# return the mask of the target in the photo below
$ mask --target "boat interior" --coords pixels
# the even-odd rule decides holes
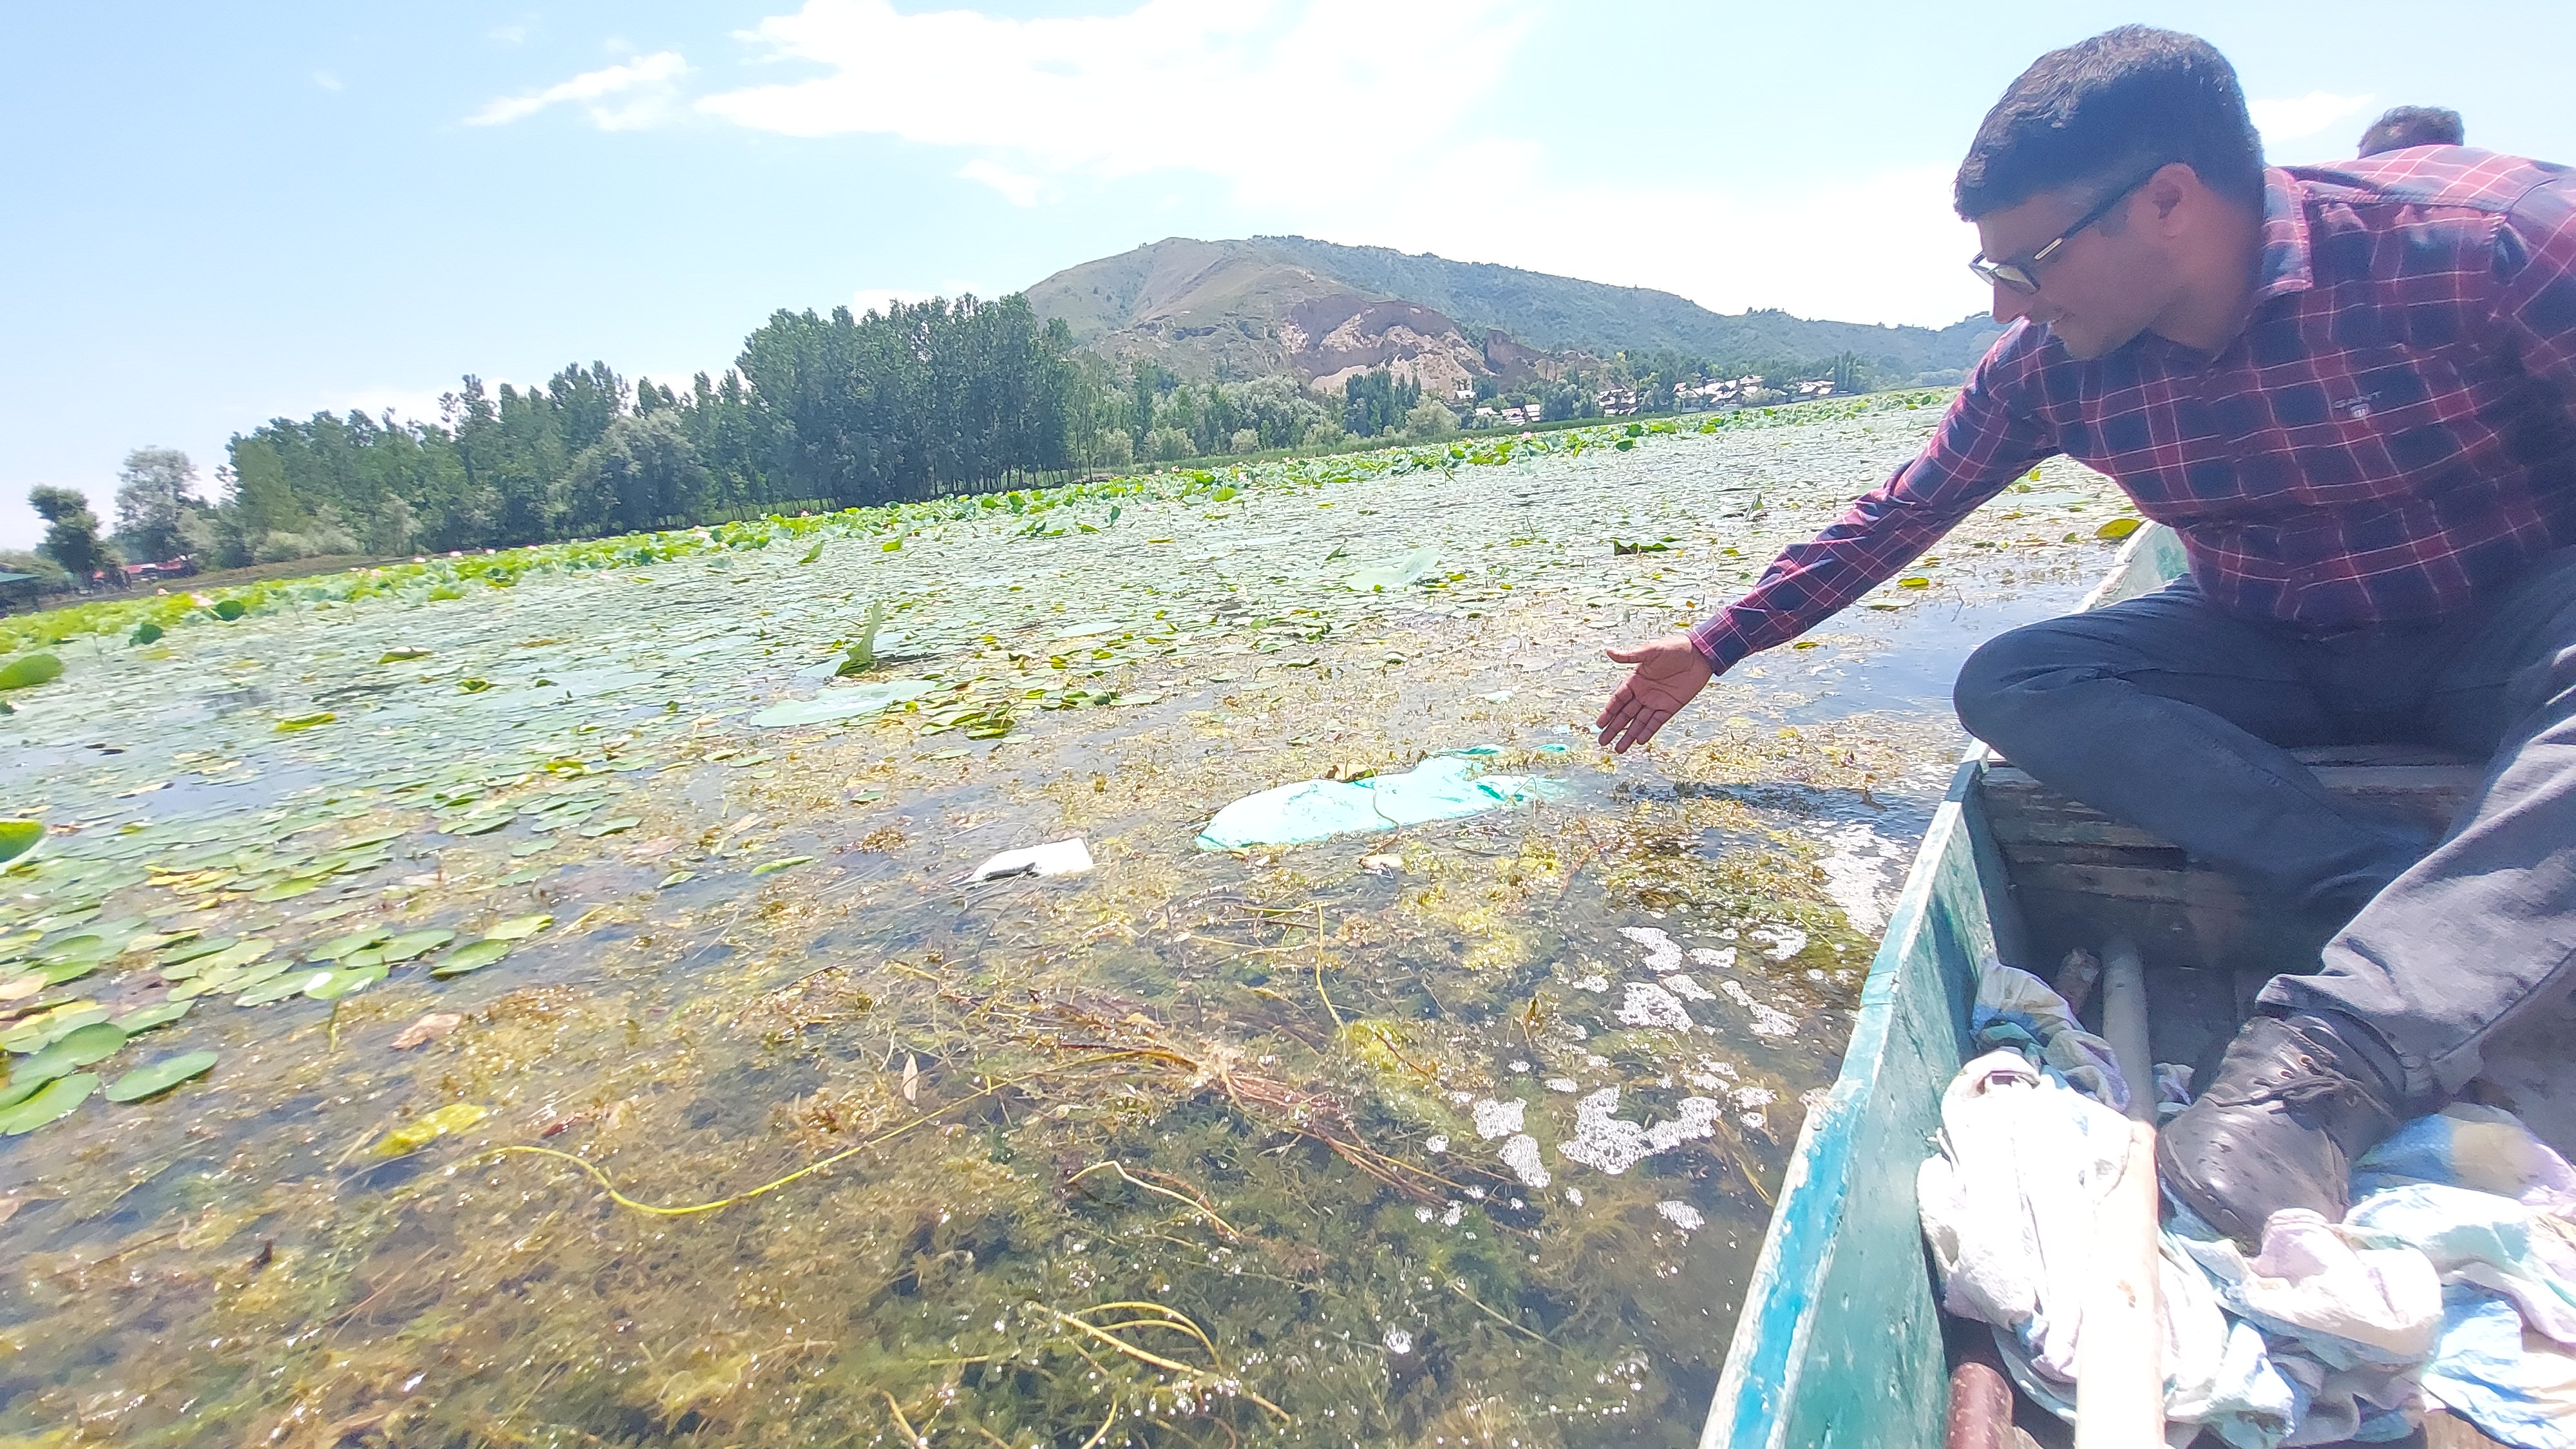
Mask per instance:
[[[1983,817],[1980,846],[1997,854],[2009,900],[1989,902],[1999,955],[2050,980],[2072,950],[2101,953],[2115,936],[2134,941],[2145,968],[2150,1044],[2156,1061],[2191,1064],[2203,1083],[2268,979],[2310,964],[2335,923],[2299,920],[2157,837],[2101,814],[2039,783],[1997,756],[1987,758],[1971,799]],[[2576,1003],[2563,991],[2534,1002],[2487,1046],[2483,1074],[2465,1095],[2514,1112],[2563,1155],[2576,1155]],[[2413,747],[2375,745],[2296,751],[2334,792],[2381,811],[2442,827],[2478,784],[2479,767],[2457,757]],[[2461,1422],[2437,1414],[2420,1443],[2473,1447],[2490,1443]],[[2015,1419],[2044,1445],[2058,1442],[2062,1427],[2027,1402]],[[2101,1030],[2099,992],[2080,1012],[2089,1028]]]

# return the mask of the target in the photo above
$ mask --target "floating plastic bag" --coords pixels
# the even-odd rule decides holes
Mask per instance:
[[[1459,818],[1564,794],[1561,781],[1504,774],[1479,774],[1476,760],[1453,755],[1428,758],[1411,771],[1350,782],[1311,780],[1278,787],[1239,799],[1221,809],[1196,838],[1201,849],[1222,850],[1317,841],[1344,834],[1383,831],[1436,820]]]

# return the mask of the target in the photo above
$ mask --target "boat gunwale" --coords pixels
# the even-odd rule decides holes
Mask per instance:
[[[1992,753],[1982,742],[1971,741],[1916,852],[1861,989],[1851,1037],[1835,1080],[1806,1115],[1753,1268],[1699,1442],[1701,1449],[1776,1449],[1793,1416],[1818,1317],[1819,1298],[1833,1267],[1851,1189],[1849,1170],[1910,984],[1906,976],[1923,932],[1932,927],[1944,870],[1961,851],[1985,898],[1988,934],[2009,940],[2020,932],[1991,841],[1982,841],[1975,794]],[[2124,541],[2107,575],[2081,600],[2079,613],[2163,586],[2183,554],[2178,536],[2158,524],[2139,527]]]

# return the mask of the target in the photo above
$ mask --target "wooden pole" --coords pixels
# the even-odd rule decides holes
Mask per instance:
[[[2086,1291],[2078,1340],[2076,1449],[2157,1449],[2164,1444],[2163,1379],[2158,1233],[2159,1201],[2155,1172],[2153,1064],[2148,1047],[2143,966],[2134,943],[2119,936],[2106,949],[2103,978],[2105,1032],[2130,1090],[2130,1138],[2121,1177],[2098,1207],[2095,1221],[2096,1275]]]

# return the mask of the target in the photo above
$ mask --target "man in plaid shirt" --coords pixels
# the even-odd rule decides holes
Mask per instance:
[[[2480,1044],[2520,1009],[2576,985],[2576,172],[2458,146],[2412,147],[2328,168],[2266,169],[2232,69],[2205,41],[2127,26],[2040,59],[1989,113],[1956,180],[1958,211],[1978,226],[1997,319],[2013,324],[1978,365],[1925,450],[1810,543],[1788,548],[1747,595],[1687,634],[1612,654],[1635,669],[1601,714],[1602,739],[1618,750],[1646,741],[1719,672],[1811,628],[1882,582],[2041,459],[2063,453],[2107,474],[2186,542],[2191,573],[2159,594],[2005,633],[1972,655],[1955,689],[1963,723],[2036,777],[2343,925],[2313,973],[2276,976],[2199,1100],[2160,1135],[2165,1185],[2219,1229],[2252,1243],[2273,1209],[2298,1205],[2341,1217],[2349,1158],[2477,1074]],[[2369,741],[2440,744],[2492,761],[2477,792],[2438,842],[2330,794],[2284,747]]]

